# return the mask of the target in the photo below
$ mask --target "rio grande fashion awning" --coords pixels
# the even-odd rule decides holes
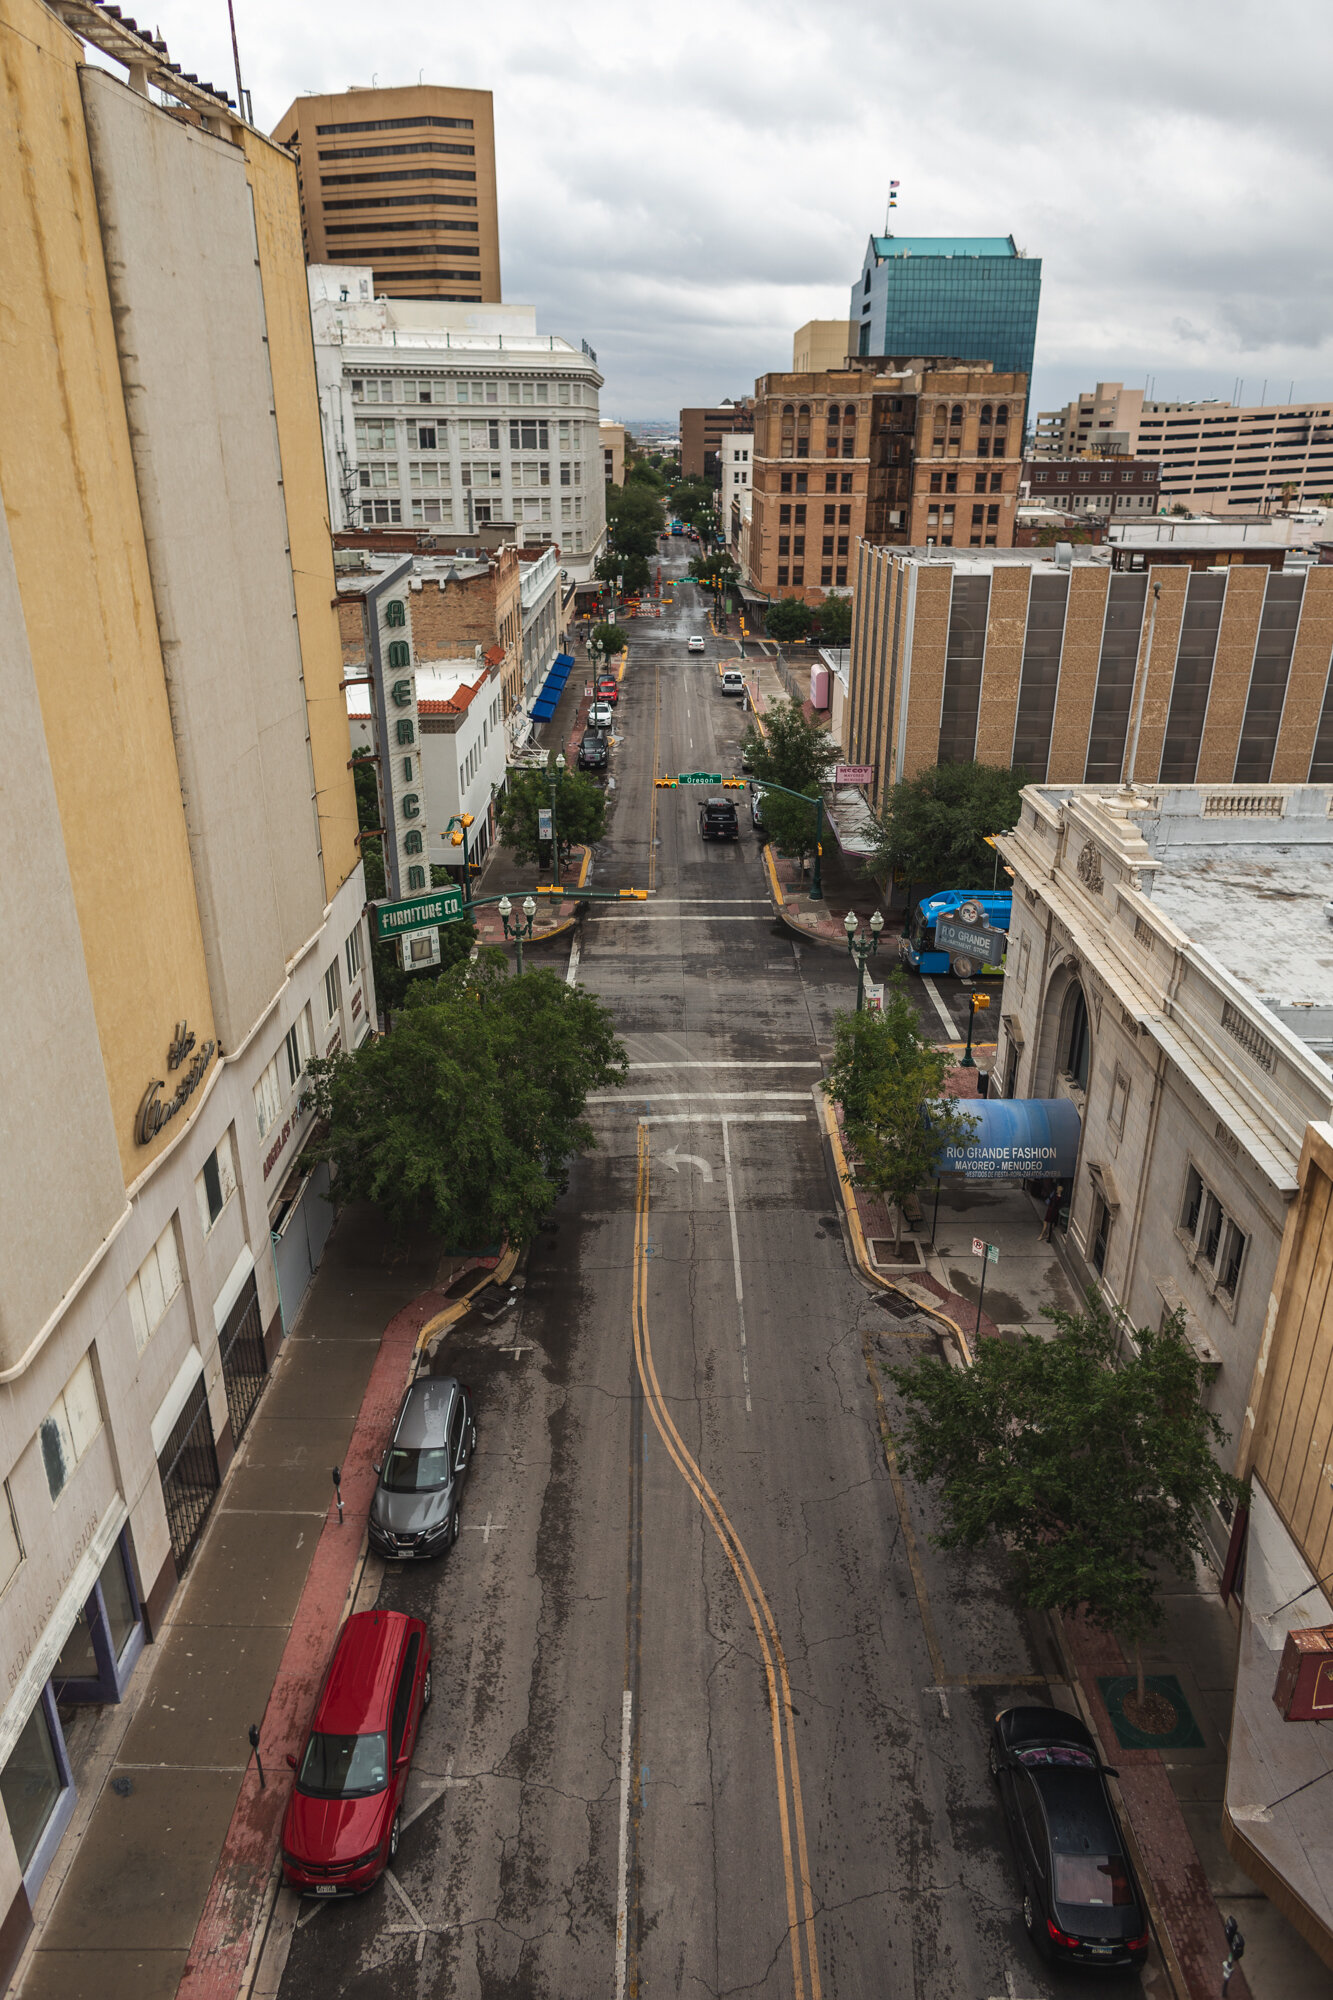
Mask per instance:
[[[997,1099],[967,1100],[963,1108],[976,1120],[973,1136],[963,1144],[947,1146],[939,1161],[939,1172],[959,1174],[970,1180],[1043,1178],[1073,1180],[1080,1137],[1080,1117],[1074,1105],[1066,1097],[1049,1100]]]

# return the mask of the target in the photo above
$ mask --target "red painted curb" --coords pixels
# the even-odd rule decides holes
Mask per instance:
[[[419,1329],[448,1303],[447,1293],[431,1290],[400,1311],[386,1326],[342,1467],[343,1525],[331,1505],[312,1561],[261,1726],[260,1749],[268,1782],[262,1790],[253,1764],[247,1769],[177,1993],[177,2000],[235,2000],[246,1969],[276,1852],[291,1782],[285,1756],[297,1750],[342,1619],[376,1482],[373,1462],[399,1404]]]

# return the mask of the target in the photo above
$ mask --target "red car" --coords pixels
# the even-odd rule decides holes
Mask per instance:
[[[619,683],[614,675],[599,677],[596,683],[596,699],[609,701],[614,704],[618,702],[619,690]]]
[[[431,1698],[431,1649],[426,1625],[401,1613],[378,1610],[351,1615],[339,1636],[300,1758],[288,1758],[297,1775],[282,1827],[283,1881],[301,1894],[331,1897],[353,1894],[369,1888],[393,1859],[399,1845],[402,1801],[421,1718]]]

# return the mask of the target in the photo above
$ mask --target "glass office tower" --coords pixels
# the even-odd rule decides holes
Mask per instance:
[[[922,356],[991,361],[996,372],[1020,371],[1031,378],[1041,279],[1041,259],[1020,255],[1011,237],[949,238],[908,238],[891,236],[871,236],[860,278],[852,288],[850,318],[859,329],[857,351],[862,355]]]

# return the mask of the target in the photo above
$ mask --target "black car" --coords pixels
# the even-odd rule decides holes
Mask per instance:
[[[606,737],[601,731],[591,729],[586,731],[581,741],[577,759],[578,766],[582,769],[604,769],[608,762],[608,751]]]
[[[1079,1718],[1051,1707],[1025,1706],[1002,1711],[995,1719],[989,1751],[990,1769],[998,1784],[1023,1885],[1022,1920],[1040,1954],[1065,1964],[1119,1968],[1143,1964],[1149,1944],[1148,1923],[1104,1779],[1117,1774],[1101,1763],[1094,1738]]]
[[[739,821],[735,806],[729,799],[709,798],[701,805],[699,822],[701,835],[704,839],[739,839]]]
[[[384,1459],[376,1468],[379,1476],[368,1519],[368,1539],[376,1552],[392,1560],[432,1556],[451,1546],[459,1535],[461,1493],[476,1444],[476,1426],[470,1391],[453,1377],[421,1376],[410,1384],[404,1396]]]

